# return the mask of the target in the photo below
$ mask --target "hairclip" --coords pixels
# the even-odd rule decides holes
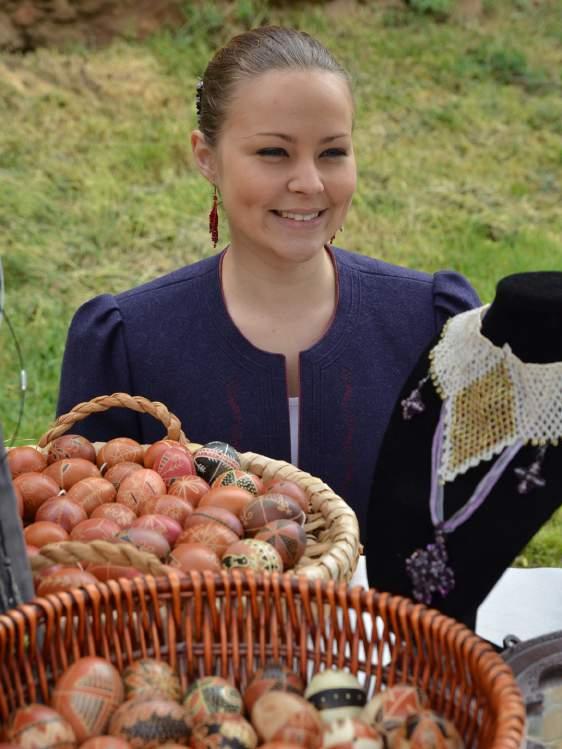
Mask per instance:
[[[203,85],[203,80],[200,79],[196,85],[196,89],[195,104],[198,124],[200,124],[201,114],[201,105]]]

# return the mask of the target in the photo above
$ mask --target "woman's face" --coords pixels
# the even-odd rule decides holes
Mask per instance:
[[[216,147],[208,150],[206,176],[215,183],[220,191],[222,206],[228,220],[232,247],[275,263],[303,262],[318,254],[343,223],[356,185],[356,167],[352,141],[353,104],[347,84],[339,75],[320,70],[269,71],[259,76],[239,83],[228,110]],[[194,149],[197,156],[198,145],[194,139]]]

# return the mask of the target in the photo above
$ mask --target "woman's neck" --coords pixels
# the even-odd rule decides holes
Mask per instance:
[[[482,322],[482,332],[495,346],[503,346],[506,342],[518,358],[529,363],[546,363],[562,361],[562,272],[535,272],[511,275],[501,280],[497,287],[495,298]]]

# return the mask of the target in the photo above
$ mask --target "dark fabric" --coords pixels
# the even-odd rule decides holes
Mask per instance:
[[[186,434],[197,443],[223,439],[243,451],[249,450],[279,459],[290,460],[289,416],[284,356],[258,350],[245,339],[229,317],[221,294],[219,254],[117,296],[104,295],[91,300],[78,310],[70,327],[63,363],[58,410],[59,414],[94,396],[122,391],[162,402],[181,419]],[[351,505],[364,528],[369,491],[382,436],[401,385],[418,358],[449,316],[479,304],[476,293],[463,277],[448,271],[431,276],[337,249],[334,253],[338,282],[338,309],[329,330],[317,344],[301,354],[299,467],[319,477]],[[162,427],[147,417],[111,411],[83,421],[75,430],[101,441],[121,434],[149,443],[163,436]]]

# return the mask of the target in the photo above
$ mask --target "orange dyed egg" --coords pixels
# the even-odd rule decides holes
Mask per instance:
[[[106,480],[111,482],[118,493],[121,481],[131,473],[142,468],[141,464],[128,461],[124,461],[116,464],[104,471],[103,476]]]
[[[121,578],[132,579],[143,574],[142,572],[135,568],[130,566],[111,564],[99,563],[88,564],[87,571],[100,581],[105,582],[109,580],[116,580]]]
[[[24,506],[23,497],[21,491],[17,486],[13,486],[16,502],[16,508],[18,513],[21,518],[23,518]]]
[[[60,526],[68,533],[80,522],[87,519],[87,515],[85,510],[66,496],[52,498],[43,503],[38,509],[35,517],[36,521],[50,521]]]
[[[187,519],[193,512],[193,507],[191,503],[178,497],[169,495],[161,495],[157,497],[150,498],[141,503],[139,511],[139,515],[154,514],[165,515],[177,521],[182,527]]]
[[[40,704],[31,704],[17,710],[8,731],[8,739],[13,742],[22,749],[77,749],[77,740],[75,734],[70,724],[58,712],[51,708]]]
[[[106,518],[116,523],[121,530],[130,527],[137,517],[135,512],[121,503],[111,502],[100,505],[93,510],[90,517],[91,519],[100,518]]]
[[[82,458],[65,458],[51,464],[44,469],[43,474],[53,478],[61,489],[68,490],[75,484],[83,479],[90,477],[101,477],[100,471],[95,464]]]
[[[91,516],[92,512],[100,505],[114,501],[116,496],[116,490],[112,483],[101,477],[90,477],[79,481],[70,488],[68,492],[68,496],[85,510],[86,515]]]
[[[69,458],[82,458],[94,463],[96,462],[96,453],[94,445],[86,438],[80,435],[72,434],[65,434],[60,437],[56,438],[49,446],[47,457],[47,462],[50,464],[62,459]]]
[[[143,658],[134,662],[123,671],[123,680],[126,700],[141,699],[151,699],[158,698],[179,701],[182,693],[179,677],[167,663],[153,658]]]
[[[159,459],[163,452],[170,448],[180,448],[187,451],[187,448],[183,447],[179,442],[169,439],[163,439],[155,442],[147,448],[144,454],[144,468],[153,468],[153,463]]]
[[[117,523],[107,518],[91,518],[77,524],[72,530],[70,536],[72,541],[88,542],[94,540],[108,540],[114,537],[119,533],[121,529]]]
[[[9,449],[7,453],[7,462],[12,478],[15,478],[23,473],[34,472],[40,472],[47,466],[47,460],[46,456],[35,448],[30,446],[20,446]]]
[[[118,542],[130,543],[140,550],[154,554],[160,559],[165,559],[168,555],[170,551],[170,545],[164,536],[160,533],[154,530],[140,527],[132,527],[120,531],[117,535],[115,540]]]
[[[210,519],[208,522],[196,524],[183,531],[177,540],[176,544],[193,543],[199,543],[204,545],[211,549],[221,558],[228,547],[239,540],[239,536],[230,529]]]
[[[136,440],[124,437],[119,437],[108,441],[101,447],[97,455],[97,465],[106,471],[113,466],[122,462],[131,462],[143,465],[144,449]]]
[[[119,707],[111,719],[109,731],[111,735],[126,739],[130,745],[131,749],[154,749],[167,741],[187,745],[191,735],[191,729],[183,707],[176,702],[168,700],[153,699],[151,700],[138,700],[128,701]]]
[[[80,749],[130,749],[129,743],[123,739],[117,737],[107,736],[97,736],[89,739],[80,746]]]
[[[297,483],[288,480],[278,479],[271,479],[263,483],[263,493],[276,493],[285,495],[291,497],[297,501],[305,513],[309,513],[309,500],[305,490],[300,487]]]
[[[213,572],[221,572],[221,564],[218,556],[211,548],[199,543],[186,543],[177,545],[170,554],[169,563],[172,567],[177,567],[185,572],[209,570]]]
[[[22,495],[23,501],[23,516],[26,521],[33,520],[36,512],[43,502],[59,494],[60,488],[57,482],[52,478],[42,473],[34,472],[20,474],[13,483]]]
[[[48,521],[39,521],[27,526],[24,530],[24,537],[26,544],[30,544],[39,548],[48,544],[69,540],[69,534],[65,529],[56,523]]]
[[[147,514],[135,519],[131,526],[133,528],[146,528],[157,532],[164,536],[172,547],[182,532],[182,527],[177,521],[165,515],[153,514]]]
[[[142,503],[149,498],[159,496],[166,493],[166,487],[164,481],[159,474],[152,470],[143,468],[130,474],[121,483],[116,500],[132,509],[138,514]]]
[[[193,474],[192,476],[185,476],[178,479],[169,487],[168,492],[170,495],[179,497],[188,500],[195,508],[200,500],[210,489],[210,485],[202,478]]]
[[[199,524],[213,521],[227,528],[235,533],[240,539],[244,534],[244,530],[242,524],[237,516],[223,507],[208,505],[194,511],[186,520],[184,524],[184,530]]]
[[[228,510],[239,517],[240,517],[244,510],[256,497],[245,489],[235,486],[228,487],[220,487],[209,490],[201,499],[197,507],[201,509],[210,505],[222,507]]]
[[[152,467],[164,480],[167,487],[171,486],[177,480],[182,477],[195,474],[195,466],[194,459],[188,451],[180,446],[166,448],[153,463]]]
[[[260,697],[254,704],[251,714],[253,724],[261,739],[267,741],[272,740],[296,743],[307,749],[318,749],[322,744],[323,723],[318,711],[305,699],[298,695],[285,692],[269,691]]]
[[[255,496],[259,495],[263,490],[263,483],[260,477],[252,473],[238,469],[229,469],[216,478],[211,484],[211,488],[235,486],[245,489]]]
[[[97,579],[90,573],[75,567],[61,567],[55,572],[44,577],[38,586],[36,591],[37,595],[42,596],[68,590],[97,582]]]

